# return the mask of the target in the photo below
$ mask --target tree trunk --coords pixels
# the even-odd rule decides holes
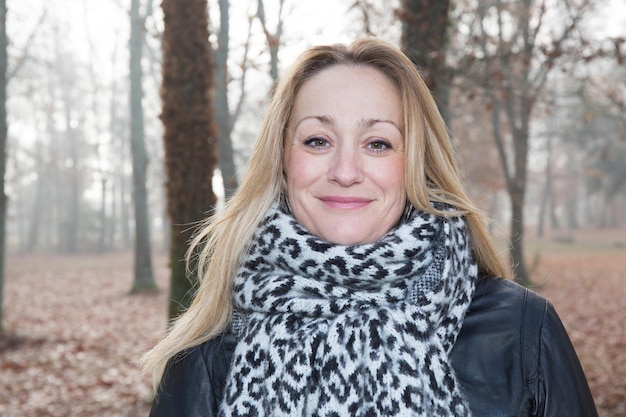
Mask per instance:
[[[117,210],[118,203],[117,198],[117,186],[116,181],[115,174],[113,174],[112,179],[112,183],[110,192],[110,196],[111,196],[108,209],[110,214],[109,224],[107,228],[107,232],[105,238],[105,244],[108,250],[114,250],[115,246],[115,241],[117,226],[118,222],[119,222]]]
[[[548,212],[553,215],[554,211],[553,186],[552,157],[552,138],[548,136],[546,145],[547,147],[547,153],[545,173],[545,182],[543,191],[541,197],[537,227],[537,235],[543,238],[545,230],[545,223]],[[554,219],[551,215],[551,220],[555,220]],[[554,226],[553,222],[551,226]]]
[[[130,85],[131,129],[130,136],[133,173],[133,181],[135,220],[134,280],[131,294],[143,291],[153,291],[157,289],[152,267],[149,220],[148,211],[147,172],[148,161],[144,135],[143,104],[142,70],[141,66],[144,35],[143,20],[139,13],[140,0],[131,0],[130,70]]]
[[[579,229],[578,214],[578,206],[579,202],[578,193],[578,183],[576,167],[579,165],[571,152],[567,152],[567,160],[566,167],[569,186],[567,194],[567,203],[565,209],[566,228],[571,231]]]
[[[511,205],[512,216],[511,217],[511,263],[514,272],[515,280],[522,285],[527,286],[531,286],[531,280],[526,265],[524,254],[524,242],[525,228],[524,213],[525,197],[527,186],[527,177],[529,134],[528,123],[530,116],[530,110],[524,105],[522,105],[521,124],[521,128],[513,128],[513,146],[514,170],[512,180],[508,182]],[[510,119],[510,125],[515,123]]]
[[[28,232],[26,242],[24,248],[26,252],[32,252],[37,249],[39,242],[41,218],[44,211],[42,208],[42,203],[44,199],[45,185],[47,178],[45,174],[45,167],[42,154],[43,154],[43,145],[40,140],[36,141],[35,157],[37,174],[37,178],[35,188],[35,193],[31,209],[30,220],[28,227]]]
[[[6,149],[8,133],[7,111],[6,107],[7,95],[7,71],[8,67],[7,46],[8,42],[6,28],[7,16],[6,0],[0,0],[0,336],[4,335],[3,318],[3,303],[5,260],[5,227],[7,207],[7,198],[5,193]]]
[[[258,0],[257,6],[257,16],[261,23],[265,35],[269,50],[270,56],[270,76],[275,86],[277,84],[279,77],[279,72],[278,68],[279,64],[279,57],[278,57],[282,33],[283,27],[283,19],[282,12],[285,0],[279,0],[278,20],[275,32],[271,33],[267,26],[264,4],[264,0]]]
[[[115,238],[119,220],[117,211],[118,199],[118,182],[123,176],[123,168],[125,159],[123,150],[127,148],[120,137],[123,135],[118,131],[117,108],[117,97],[118,93],[117,86],[114,82],[111,87],[112,91],[112,96],[109,105],[109,121],[110,143],[111,149],[115,150],[116,157],[113,162],[113,170],[111,174],[111,195],[109,211],[111,220],[108,229],[107,227],[106,244],[112,250],[115,246]],[[122,145],[118,150],[117,145],[118,141],[122,142]]]
[[[100,226],[99,230],[98,249],[98,253],[105,253],[107,250],[106,240],[108,227],[107,214],[107,194],[106,185],[107,181],[106,178],[101,178],[101,192],[100,215],[100,220],[99,222]]]
[[[130,199],[128,188],[129,190],[128,177],[124,173],[124,167],[128,157],[126,153],[126,144],[122,143],[120,154],[120,171],[118,174],[117,178],[119,186],[118,192],[118,196],[120,203],[120,222],[119,220],[122,246],[123,249],[127,250],[131,248],[132,241],[130,228],[131,222],[131,215],[129,209],[128,199]],[[120,136],[120,141],[124,140]]]
[[[557,204],[554,191],[553,185],[549,197],[549,206],[550,224],[552,230],[560,230],[560,224],[559,219],[556,212]],[[550,180],[552,184],[555,180]]]
[[[161,91],[163,107],[161,117],[164,127],[164,140],[167,180],[166,184],[169,216],[171,225],[170,253],[171,277],[169,315],[171,319],[182,312],[189,304],[195,279],[186,276],[184,261],[193,227],[215,208],[216,199],[212,187],[212,176],[216,161],[216,135],[211,102],[211,91],[213,87],[214,65],[209,40],[207,0],[163,0],[162,5],[164,16],[163,49],[163,83]]]
[[[530,277],[526,265],[524,251],[524,202],[525,186],[517,186],[509,191],[511,206],[511,219],[510,232],[511,246],[510,255],[512,268],[514,272],[515,280],[520,284],[528,287],[531,283]]]
[[[445,53],[448,40],[447,31],[449,24],[448,16],[450,4],[450,0],[403,0],[399,13],[399,17],[402,23],[401,46],[420,71],[437,102],[440,111],[445,121],[449,122],[449,98],[450,72],[446,70],[445,59]]]
[[[229,0],[219,0],[220,16],[220,24],[218,36],[218,41],[219,45],[214,55],[215,59],[215,89],[214,100],[215,116],[218,132],[219,167],[222,174],[225,198],[228,199],[238,185],[232,147],[231,135],[233,124],[232,118],[230,113],[228,95],[228,73],[227,64],[229,52]]]
[[[65,134],[68,141],[68,148],[71,167],[69,171],[67,189],[67,197],[62,201],[63,207],[63,213],[61,231],[63,235],[61,249],[61,253],[76,253],[78,249],[78,238],[80,225],[81,211],[81,183],[82,175],[80,171],[79,147],[78,138],[79,133],[78,129],[73,127],[71,123],[72,119],[72,104],[69,92],[66,89],[66,94],[64,98],[65,112]],[[63,88],[70,89],[69,85]]]

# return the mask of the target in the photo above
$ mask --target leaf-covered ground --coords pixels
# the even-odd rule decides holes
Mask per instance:
[[[42,256],[10,256],[7,261],[4,315],[6,331],[15,335],[16,340],[5,341],[4,350],[0,354],[0,417],[40,416],[148,416],[151,387],[146,377],[140,374],[136,362],[142,353],[153,343],[166,324],[166,291],[149,295],[128,295],[132,282],[132,258],[129,254],[99,256],[62,257]],[[160,286],[166,288],[167,270],[162,258],[154,262]]]
[[[142,353],[155,342],[165,326],[167,291],[145,295],[128,295],[132,279],[132,258],[130,254],[112,254],[69,257],[10,255],[7,260],[4,312],[5,330],[13,336],[0,341],[0,417],[51,416],[67,417],[118,416],[147,416],[151,394],[148,378],[140,374],[136,362]],[[534,268],[535,290],[552,301],[568,329],[586,371],[601,417],[626,417],[626,331],[624,325],[626,306],[626,248],[617,246],[626,242],[626,231],[603,239],[604,245],[592,242],[588,247],[566,244],[534,245],[528,254],[542,253]],[[168,271],[164,255],[154,261],[158,284],[166,289]]]

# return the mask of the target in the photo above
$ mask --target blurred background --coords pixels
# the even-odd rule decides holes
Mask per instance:
[[[214,155],[203,164],[211,173],[186,181],[189,188],[210,181],[212,198],[196,212],[217,211],[242,174],[273,86],[283,70],[307,46],[323,43],[347,43],[362,36],[375,36],[403,48],[421,69],[447,122],[471,193],[493,219],[492,230],[515,269],[520,284],[534,285],[567,313],[563,315],[588,373],[603,416],[625,416],[626,340],[623,329],[603,323],[600,317],[624,315],[623,279],[626,255],[626,5],[623,0],[391,0],[196,0],[166,1],[142,0],[0,0],[4,18],[6,56],[0,55],[0,69],[5,68],[4,110],[0,114],[8,128],[0,141],[4,155],[5,275],[0,281],[0,330],[5,334],[0,351],[0,416],[55,415],[143,415],[151,399],[148,381],[139,374],[135,361],[165,328],[174,295],[161,291],[172,285],[172,234],[181,223],[171,201],[184,200],[185,186],[172,184],[176,168],[166,164],[185,143],[172,140],[167,80],[181,75],[164,64],[173,50],[186,49],[187,42],[168,38],[165,21],[178,25],[182,38],[208,45],[209,62],[198,66],[209,84],[208,133],[200,139],[209,144]],[[549,279],[569,276],[576,293],[591,296],[592,278],[614,283],[592,301],[557,287],[542,287]],[[204,10],[208,12],[208,33],[187,29]],[[587,340],[600,326],[607,331],[600,336],[610,351],[600,351]],[[164,19],[168,3],[177,14],[176,22]],[[604,311],[580,313],[591,304]],[[185,230],[196,219],[185,220]]]
[[[507,234],[511,210],[507,180],[525,181],[524,226],[542,231],[558,228],[563,234],[580,227],[611,228],[626,223],[626,69],[625,65],[626,5],[623,1],[529,1],[532,13],[526,23],[509,1],[494,2],[461,0],[450,6],[442,76],[438,74],[445,96],[446,115],[474,195]],[[131,249],[133,232],[130,102],[130,0],[8,0],[8,80],[7,109],[9,126],[5,185],[8,198],[7,247],[10,251],[97,252]],[[265,0],[265,26],[258,16],[258,1],[240,0],[230,2],[227,85],[232,132],[224,138],[232,144],[231,172],[242,173],[273,83],[272,65],[281,70],[306,46],[319,43],[347,42],[360,36],[373,35],[400,45],[403,27],[400,1],[321,0],[314,2]],[[143,44],[141,63],[149,214],[149,224],[155,248],[163,248],[168,242],[164,187],[165,180],[160,97],[163,19],[157,1],[150,10],[142,0]],[[219,48],[220,5],[210,0],[211,46]],[[219,169],[226,161],[218,161],[214,191],[223,196]],[[519,157],[527,159],[526,173],[515,172]],[[271,57],[269,44],[275,43],[276,57]],[[528,27],[527,39],[522,39],[525,23]],[[530,46],[532,55],[520,56]]]

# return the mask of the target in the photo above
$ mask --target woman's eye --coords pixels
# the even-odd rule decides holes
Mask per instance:
[[[369,148],[375,151],[382,151],[386,150],[391,149],[391,145],[387,142],[382,140],[377,140],[370,142],[368,145]]]
[[[328,146],[328,142],[326,139],[319,137],[313,137],[305,141],[305,145],[315,148],[322,148],[326,146]]]

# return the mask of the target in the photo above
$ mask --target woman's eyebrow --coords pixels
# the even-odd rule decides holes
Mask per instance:
[[[366,128],[370,128],[379,123],[388,123],[392,125],[401,133],[402,133],[402,129],[392,120],[386,119],[366,119],[364,118],[359,121],[358,125]]]
[[[330,125],[334,124],[333,120],[330,116],[326,115],[309,115],[311,116],[306,116],[297,121],[297,123],[295,124],[293,129],[296,130],[299,125],[304,121],[312,119],[317,120],[321,123],[326,125]]]
[[[363,118],[358,121],[357,126],[365,128],[370,128],[377,124],[382,123],[386,123],[390,124],[396,128],[402,134],[402,129],[392,120],[387,119],[369,118]],[[309,115],[311,116],[306,116],[299,120],[294,127],[294,131],[304,121],[312,119],[317,120],[321,123],[325,125],[334,125],[334,121],[331,116],[325,115]]]

